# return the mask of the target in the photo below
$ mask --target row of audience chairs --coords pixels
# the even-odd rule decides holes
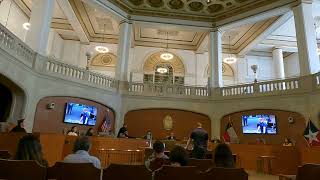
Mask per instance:
[[[112,164],[107,168],[101,171],[102,170],[96,168],[90,163],[78,164],[58,162],[52,167],[46,168],[33,161],[0,160],[0,179],[17,180],[44,180],[48,179],[65,180],[141,180],[164,180],[177,179],[192,180],[196,179],[225,180],[225,178],[229,178],[229,180],[247,180],[249,175],[242,169],[232,169],[214,168],[205,173],[201,173],[197,167],[192,166],[182,167],[165,166],[153,173],[146,169],[144,165],[122,165]]]

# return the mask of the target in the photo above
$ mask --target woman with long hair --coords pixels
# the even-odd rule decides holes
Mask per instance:
[[[216,146],[214,154],[214,161],[215,167],[232,168],[234,168],[235,167],[232,152],[230,148],[227,144],[220,144]]]
[[[14,159],[17,160],[33,160],[37,161],[40,165],[47,167],[48,166],[48,162],[43,158],[42,147],[38,138],[33,135],[27,135],[23,137],[19,140],[19,141],[16,153]]]

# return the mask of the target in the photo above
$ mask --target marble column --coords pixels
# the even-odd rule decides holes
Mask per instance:
[[[49,34],[54,5],[54,1],[52,0],[33,0],[32,3],[32,7],[30,21],[30,28],[26,36],[26,42],[31,48],[37,52],[42,55],[47,55],[47,47],[49,36]]]
[[[126,87],[122,87],[128,85],[128,68],[129,54],[131,45],[132,37],[132,23],[129,21],[123,20],[125,21],[120,22],[119,45],[118,43],[117,56],[118,60],[117,63],[115,75],[115,79],[119,81],[119,88],[128,88]]]
[[[298,5],[293,8],[295,22],[297,42],[299,55],[300,73],[301,76],[317,73],[320,69],[320,65],[319,58],[317,54],[317,50],[316,33],[314,25],[314,21],[312,13],[312,2],[307,1],[303,1]]]
[[[209,56],[209,62],[210,82],[209,80],[210,87],[214,89],[215,88],[221,87],[223,86],[222,71],[222,35],[219,29],[213,29],[209,34],[209,50],[208,48]]]
[[[283,79],[285,78],[285,74],[284,67],[283,50],[279,48],[274,48],[272,52],[273,56],[273,63],[275,75],[276,80],[277,79]]]

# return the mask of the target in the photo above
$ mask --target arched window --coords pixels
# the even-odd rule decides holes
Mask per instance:
[[[168,84],[184,85],[184,79],[185,69],[182,60],[177,56],[175,54],[173,59],[169,61],[166,61],[160,58],[161,52],[157,52],[148,57],[144,65],[144,80],[143,78],[144,83]]]

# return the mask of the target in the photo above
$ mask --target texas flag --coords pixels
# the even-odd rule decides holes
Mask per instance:
[[[226,143],[238,143],[238,137],[231,121],[229,120],[228,124],[226,126],[225,133],[223,134],[223,138]]]
[[[320,146],[320,134],[319,130],[310,119],[308,123],[308,124],[304,132],[304,137],[310,146]]]

